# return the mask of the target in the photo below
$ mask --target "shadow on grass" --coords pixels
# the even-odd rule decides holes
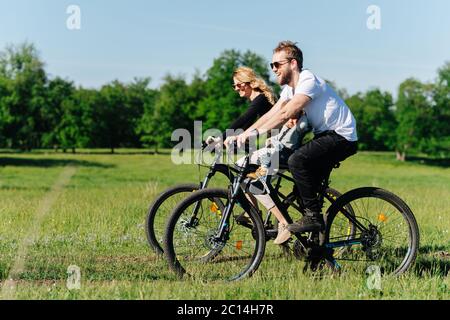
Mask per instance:
[[[83,280],[90,282],[131,281],[147,281],[168,280],[173,281],[178,280],[177,276],[166,266],[164,258],[153,256],[128,256],[84,257],[83,261],[77,256],[69,257],[49,257],[45,256],[34,256],[27,261],[25,270],[19,276],[17,280],[27,282],[34,282],[51,283],[55,281],[66,281],[68,276],[67,271],[68,266],[73,264],[74,261],[78,261],[77,265],[79,266],[83,275]],[[6,264],[0,265],[0,281],[4,281],[7,276],[8,268]]]
[[[432,158],[413,156],[408,156],[407,158],[407,162],[410,162],[418,164],[423,164],[428,166],[432,166],[445,168],[449,168],[450,166],[450,158]]]
[[[63,167],[69,165],[88,167],[107,168],[111,168],[116,167],[111,164],[107,164],[83,160],[61,159],[34,159],[24,158],[4,157],[0,157],[0,167],[3,166],[31,167],[40,167],[44,168],[57,167]]]
[[[447,246],[425,246],[420,248],[418,257],[413,269],[415,274],[419,276],[429,275],[434,276],[440,276],[445,277],[449,275],[450,267],[450,253]]]
[[[160,151],[157,153],[150,151],[132,151],[128,152],[124,151],[120,151],[113,153],[109,151],[82,151],[78,152],[77,150],[76,154],[72,154],[75,155],[109,155],[113,156],[130,155],[169,155],[172,153],[168,151]],[[57,154],[61,154],[63,153],[59,153]],[[70,154],[72,153],[68,153],[66,154]]]
[[[447,250],[450,250],[450,245],[446,246],[444,245],[440,245],[436,246],[436,245],[431,246],[429,245],[424,245],[426,246],[421,246],[419,249],[419,254],[438,254]]]
[[[40,149],[29,151],[25,151],[5,149],[0,149],[0,155],[3,154],[8,155],[12,154],[31,155],[68,155],[72,156],[83,155],[109,155],[113,156],[128,155],[170,155],[171,151],[167,149],[157,151],[158,152],[141,149],[135,150],[119,149],[113,153],[109,150],[105,149],[87,150],[78,150],[74,153],[72,152],[68,152],[56,151],[45,149],[40,150]]]
[[[422,259],[416,262],[414,269],[414,273],[421,277],[426,275],[437,276],[447,277],[449,275],[450,267],[450,259],[441,259],[435,258],[433,259]]]

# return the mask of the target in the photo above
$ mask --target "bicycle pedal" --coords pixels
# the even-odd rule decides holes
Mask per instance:
[[[266,236],[266,240],[272,240],[276,238],[277,238],[278,232],[278,230],[276,229],[267,229],[265,232]]]

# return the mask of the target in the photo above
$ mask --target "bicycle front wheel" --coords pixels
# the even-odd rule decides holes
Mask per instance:
[[[149,207],[147,214],[145,226],[146,234],[149,246],[156,254],[161,255],[163,254],[162,239],[163,241],[165,227],[167,220],[175,206],[189,195],[198,190],[200,185],[196,184],[181,184],[166,190],[157,197]]]
[[[334,256],[338,263],[343,264],[352,269],[365,272],[369,266],[378,266],[383,274],[399,275],[407,271],[415,261],[419,245],[419,229],[413,213],[403,200],[394,194],[383,189],[368,187],[353,190],[343,195],[330,207],[327,222],[325,237],[325,246],[338,251],[340,256]],[[349,236],[348,230],[342,227],[343,220],[347,220],[355,227],[355,232]],[[346,247],[347,250],[338,250]]]
[[[229,204],[228,191],[224,189],[205,189],[196,192],[180,203],[174,210],[168,221],[164,242],[165,254],[171,268],[181,277],[188,275],[193,278],[204,280],[227,280],[231,281],[238,280],[251,275],[256,271],[264,255],[265,245],[265,234],[262,219],[253,207],[247,212],[236,204],[228,219],[225,234],[221,239],[217,236],[222,215]]]

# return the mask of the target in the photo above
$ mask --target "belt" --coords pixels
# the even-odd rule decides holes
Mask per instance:
[[[325,131],[315,135],[314,138],[315,139],[320,138],[327,135],[333,135],[331,134],[339,135],[333,130],[328,130],[330,131]]]

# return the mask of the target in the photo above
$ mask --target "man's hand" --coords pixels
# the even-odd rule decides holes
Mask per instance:
[[[298,121],[298,119],[289,119],[287,123],[285,124],[288,128],[292,129],[291,128],[295,127]]]

